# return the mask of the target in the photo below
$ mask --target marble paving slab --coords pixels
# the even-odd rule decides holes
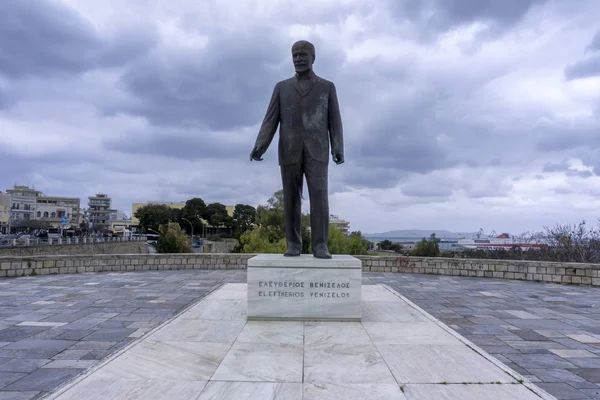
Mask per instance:
[[[49,396],[49,399],[164,399],[169,398],[203,400],[230,399],[253,400],[384,399],[413,400],[427,399],[494,400],[514,399],[529,400],[554,398],[471,343],[397,293],[383,285],[362,286],[363,322],[267,321],[246,321],[246,284],[226,284],[168,323],[149,332],[128,347]]]

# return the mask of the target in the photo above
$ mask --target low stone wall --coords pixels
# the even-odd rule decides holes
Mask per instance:
[[[475,277],[482,277],[600,286],[600,264],[560,263],[550,262],[440,258],[378,256],[356,256],[361,260],[364,272],[415,273]],[[217,269],[246,269],[247,261],[254,254],[237,254],[187,253],[185,254],[119,254],[71,255],[0,257],[0,277],[10,277],[32,275],[96,272],[190,269],[212,270]]]
[[[36,275],[96,272],[163,270],[196,269],[212,270],[217,269],[246,269],[247,259],[253,255],[245,254],[210,254],[194,253],[172,254],[124,254],[114,255],[110,254],[88,255],[63,255],[19,257],[0,257],[0,277],[8,277]]]
[[[363,261],[363,272],[390,272],[413,273],[492,278],[546,282],[600,286],[600,264],[565,263],[555,262],[471,259],[411,257],[404,257],[384,256],[380,257],[366,256],[356,256]]]
[[[19,257],[35,256],[50,255],[80,255],[84,254],[88,255],[107,254],[148,254],[147,243],[145,240],[136,240],[134,241],[102,242],[70,244],[50,244],[12,247],[0,247],[0,257],[6,256]]]
[[[204,241],[203,250],[204,253],[213,253],[211,254],[220,253],[231,253],[237,244],[237,241]]]

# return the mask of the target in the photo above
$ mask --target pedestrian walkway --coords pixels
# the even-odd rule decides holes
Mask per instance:
[[[0,279],[0,400],[30,400],[42,397],[117,351],[130,344],[152,329],[157,327],[225,282],[246,282],[245,271],[148,271],[144,272],[93,273],[64,275],[54,275]]]
[[[503,399],[537,400],[553,398],[400,295],[384,285],[363,285],[363,322],[310,322],[290,321],[282,322],[246,321],[246,286],[243,282],[225,285],[185,311],[172,321],[154,330],[137,342],[127,347],[49,397],[56,400],[103,399],[277,399],[434,399],[488,400]]]
[[[43,397],[162,324],[224,283],[246,282],[246,272],[241,270],[179,270],[59,275],[0,279],[0,400],[29,400]],[[509,367],[559,399],[600,399],[600,288],[497,279],[390,273],[363,273],[363,285],[381,284],[389,286]]]
[[[409,274],[369,274],[363,282],[387,284],[496,358],[559,399],[600,399],[600,289],[593,287],[495,279]]]

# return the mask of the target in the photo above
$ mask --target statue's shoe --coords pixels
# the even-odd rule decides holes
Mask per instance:
[[[293,257],[300,256],[300,252],[299,251],[289,250],[284,253],[285,258],[286,257]]]
[[[314,255],[315,258],[326,259],[331,259],[332,257],[332,255],[328,252],[318,252],[314,253]]]

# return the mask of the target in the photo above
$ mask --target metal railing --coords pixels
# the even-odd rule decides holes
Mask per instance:
[[[37,246],[53,245],[76,244],[108,243],[124,242],[131,241],[145,241],[146,237],[94,237],[91,236],[87,237],[78,237],[56,238],[20,238],[0,239],[0,247],[14,247]]]

